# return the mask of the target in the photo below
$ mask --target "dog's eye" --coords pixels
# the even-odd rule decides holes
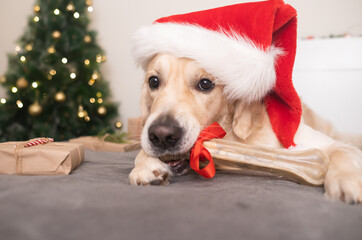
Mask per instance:
[[[215,84],[213,82],[208,79],[201,79],[198,84],[198,89],[201,91],[208,92],[212,90],[215,86]]]
[[[149,79],[149,87],[152,89],[157,89],[159,87],[160,83],[159,79],[157,77],[153,76],[152,75]]]

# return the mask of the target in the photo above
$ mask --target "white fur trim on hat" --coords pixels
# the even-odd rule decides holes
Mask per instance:
[[[234,33],[230,35],[221,30],[220,32],[209,30],[200,26],[172,23],[155,23],[138,30],[133,40],[133,52],[136,62],[145,69],[149,61],[158,53],[171,53],[178,57],[185,57],[193,59],[198,62],[203,69],[216,77],[221,83],[225,85],[224,92],[229,99],[242,99],[248,102],[259,100],[266,96],[269,91],[273,89],[276,81],[275,65],[275,61],[278,55],[282,54],[282,50],[273,46],[264,51],[257,46],[250,40]]]

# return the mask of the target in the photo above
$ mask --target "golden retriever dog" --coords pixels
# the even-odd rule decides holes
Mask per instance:
[[[141,139],[142,149],[136,159],[134,168],[129,175],[130,184],[135,185],[167,184],[169,179],[174,173],[171,169],[176,169],[178,173],[182,172],[187,164],[182,161],[176,161],[168,164],[160,160],[160,156],[167,154],[181,154],[188,153],[193,146],[201,130],[217,121],[227,133],[224,139],[247,144],[263,146],[274,148],[283,148],[274,133],[263,101],[248,103],[241,100],[230,101],[224,94],[224,86],[219,79],[202,69],[195,60],[187,58],[180,58],[168,53],[162,53],[153,57],[146,67],[145,78],[142,89],[141,110],[144,123]],[[335,132],[331,126],[304,105],[302,119],[294,139],[295,143],[302,148],[318,148],[327,154],[329,158],[329,167],[325,179],[324,187],[326,196],[331,199],[338,199],[350,203],[362,203],[362,153],[358,148],[362,148],[362,138],[356,137],[344,136]]]

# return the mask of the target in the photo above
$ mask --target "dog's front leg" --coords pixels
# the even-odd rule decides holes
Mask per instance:
[[[330,161],[328,170],[326,175],[325,182],[325,193],[327,197],[331,199],[337,200],[339,199],[348,203],[362,203],[362,152],[354,146],[345,145],[340,143],[336,143],[336,144],[329,148],[327,151]]]
[[[142,149],[137,156],[135,160],[135,166],[129,175],[129,178],[131,185],[143,185],[141,186],[150,185],[164,185],[168,184],[168,180],[172,173],[168,165],[161,161],[159,158],[151,157],[145,153],[143,149]]]

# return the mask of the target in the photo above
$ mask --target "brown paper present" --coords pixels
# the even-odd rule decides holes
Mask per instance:
[[[128,139],[139,141],[140,141],[140,137],[142,132],[143,125],[142,118],[140,117],[136,118],[129,118],[128,121],[128,126],[127,133]]]
[[[136,142],[131,140],[127,143],[116,143],[105,141],[104,138],[103,138],[87,136],[85,137],[81,137],[73,139],[70,139],[69,142],[74,143],[78,143],[83,144],[84,148],[88,150],[98,151],[111,152],[124,152],[128,151],[137,150],[139,147]]]
[[[38,175],[67,175],[78,166],[84,158],[84,149],[81,144],[60,142],[53,143],[55,142],[29,147],[18,147],[25,144],[27,142],[8,142],[4,143],[0,143],[0,174]]]

